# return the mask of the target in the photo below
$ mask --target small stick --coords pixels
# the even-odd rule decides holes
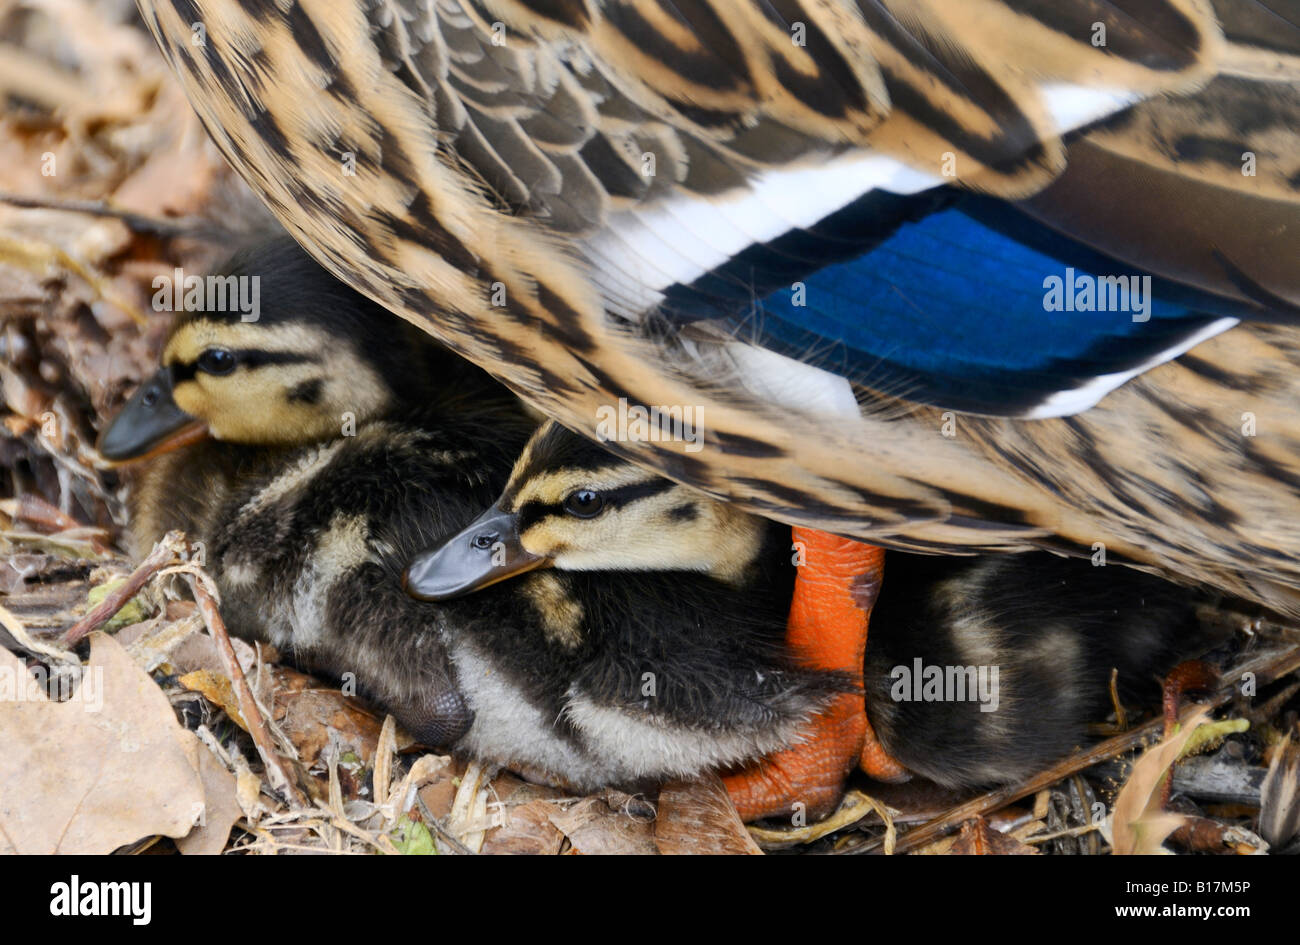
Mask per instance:
[[[6,510],[12,517],[43,528],[51,532],[57,532],[82,527],[81,523],[34,493],[25,492],[12,501],[12,505],[7,505]]]
[[[234,651],[228,633],[213,596],[205,585],[206,576],[191,571],[185,575],[190,586],[200,613],[211,636],[217,642],[219,658],[237,696],[241,713],[265,767],[270,785],[293,805],[299,807],[306,807],[308,801],[296,785],[275,749],[270,733]]]
[[[1065,829],[1053,833],[1033,835],[1019,840],[1027,845],[1049,842],[1056,839],[1081,836],[1099,830],[1101,825],[1095,824],[1087,824]]]
[[[83,524],[34,493],[26,492],[10,503],[5,503],[4,511],[16,520],[23,521],[58,536],[62,533],[71,531],[86,532],[89,541],[96,553],[103,554],[109,549],[104,539],[106,534],[104,530]]]
[[[0,203],[24,209],[44,209],[118,219],[134,231],[164,237],[185,236],[214,239],[228,238],[233,232],[219,224],[200,218],[188,218],[172,219],[153,217],[113,207],[103,201],[66,199],[43,196],[34,196],[0,192]]]
[[[444,841],[455,854],[471,856],[477,855],[451,834],[431,812],[417,790],[415,794],[416,802],[426,825],[432,828],[440,840]]]
[[[1071,774],[1118,755],[1139,747],[1147,740],[1159,734],[1163,725],[1163,719],[1154,719],[1137,728],[1106,740],[1025,782],[995,789],[978,796],[950,810],[943,815],[903,835],[896,843],[895,852],[900,853],[922,846],[939,839],[968,820],[991,813],[1011,802],[1051,786]],[[879,840],[866,847],[852,852],[868,852],[881,845]]]
[[[180,555],[184,547],[184,539],[181,532],[168,532],[154,547],[149,554],[127,578],[122,586],[111,592],[96,606],[66,632],[63,638],[64,645],[70,647],[110,619],[137,594],[150,579]]]
[[[1119,696],[1118,689],[1118,668],[1112,668],[1109,685],[1109,693],[1116,716],[1116,726],[1121,732],[1127,730],[1129,726],[1126,710]]]

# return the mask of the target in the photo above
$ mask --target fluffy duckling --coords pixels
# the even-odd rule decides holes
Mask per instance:
[[[468,597],[429,606],[403,593],[400,573],[416,552],[463,527],[498,495],[533,426],[506,391],[402,321],[338,284],[291,244],[275,243],[239,256],[224,273],[261,278],[261,318],[249,324],[236,313],[198,311],[181,316],[165,343],[160,371],[130,401],[100,440],[109,458],[151,457],[132,493],[134,537],[140,551],[169,529],[181,528],[204,545],[206,564],[221,589],[223,613],[233,632],[274,643],[307,668],[338,678],[354,676],[361,692],[387,708],[421,741],[433,747],[456,748],[584,789],[691,775],[780,748],[842,681],[791,666],[782,646],[783,623],[737,616],[751,600],[763,616],[788,600],[792,572],[779,566],[758,582],[740,579],[743,563],[708,562],[736,579],[723,585],[707,575],[539,572]],[[725,531],[730,520],[750,538],[760,537],[749,519],[719,507],[714,528]],[[614,498],[631,502],[641,490],[636,486]],[[672,514],[694,515],[693,505]]]
[[[735,641],[760,636],[774,667],[790,660],[778,652],[790,603],[792,560],[789,527],[754,517],[648,472],[549,421],[530,441],[496,504],[460,533],[415,559],[407,573],[408,588],[417,596],[443,602],[517,576],[548,576],[562,632],[523,638],[495,624],[451,630],[448,647],[464,697],[477,714],[466,741],[471,749],[500,760],[564,772],[546,753],[559,728],[578,731],[588,754],[628,765],[642,756],[660,717],[670,713],[679,740],[691,729],[702,739],[719,737],[711,707],[753,698],[724,688],[738,679],[763,687],[768,704],[772,687],[810,682],[784,667],[780,671],[733,664]],[[1072,749],[1082,738],[1086,721],[1104,715],[1112,666],[1126,683],[1144,683],[1196,635],[1189,593],[1123,567],[1100,568],[1042,553],[957,560],[890,553],[882,592],[873,611],[864,673],[867,711],[885,748],[911,770],[947,786],[973,786],[1015,780]],[[501,708],[503,687],[530,705],[527,732],[516,729]],[[787,725],[773,726],[769,737],[751,741],[751,759],[799,735]],[[658,697],[636,699],[638,677],[657,679]],[[704,689],[710,700],[674,701],[674,692]],[[735,751],[715,751],[718,766],[737,758]]]
[[[275,644],[306,668],[338,678],[355,678],[359,692],[388,707],[419,740],[435,746],[451,743],[469,726],[469,711],[458,693],[438,637],[446,609],[432,610],[403,594],[399,578],[406,561],[421,547],[469,521],[496,496],[533,425],[507,390],[409,324],[337,282],[287,238],[248,248],[222,269],[223,276],[258,280],[261,312],[253,322],[238,311],[203,309],[180,314],[165,341],[159,371],[134,395],[100,437],[100,451],[112,461],[148,458],[131,486],[131,542],[140,554],[169,529],[182,529],[196,543],[221,592],[223,615],[234,633]]]
[[[806,721],[834,694],[855,687],[847,677],[797,667],[784,645],[785,620],[793,585],[788,532],[616,458],[598,445],[547,422],[522,453],[500,501],[438,550],[415,559],[406,575],[410,593],[443,606],[482,599],[485,609],[478,620],[447,623],[446,642],[462,694],[475,716],[458,749],[579,790],[691,776],[748,761],[791,744]],[[515,614],[490,612],[513,601],[499,592],[514,583],[544,616],[540,627],[523,626]]]
[[[1094,567],[1090,562],[1043,553],[957,558],[888,553],[881,590],[872,613],[864,670],[867,712],[881,744],[909,770],[948,787],[979,787],[1025,779],[1083,742],[1086,722],[1103,719],[1110,709],[1109,680],[1116,668],[1122,698],[1159,702],[1157,678],[1182,659],[1210,648],[1209,631],[1196,619],[1194,593],[1124,566]]]

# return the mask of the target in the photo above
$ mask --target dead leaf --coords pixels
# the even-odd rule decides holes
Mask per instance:
[[[976,817],[963,823],[960,834],[947,852],[952,855],[1040,855],[1040,850],[1020,842],[1016,839],[993,828],[981,817]]]
[[[259,821],[265,812],[265,808],[260,799],[262,779],[252,772],[246,763],[239,766],[236,775],[236,800],[246,820],[253,824]]]
[[[550,819],[550,814],[556,810],[556,800],[565,796],[560,790],[546,786],[530,784],[507,773],[503,773],[492,780],[488,810],[494,826],[486,832],[480,853],[487,855],[503,854],[520,855],[554,855],[559,853],[565,837]]]
[[[247,731],[247,726],[239,710],[237,697],[230,679],[219,673],[208,670],[197,670],[179,677],[178,682],[186,689],[199,693],[223,710],[239,727]]]
[[[449,815],[455,792],[454,782],[464,765],[449,756],[427,754],[420,757],[416,760],[399,785],[390,790],[387,803],[393,808],[392,819],[416,806],[416,795],[426,802],[434,817],[441,818]],[[431,785],[437,792],[447,792],[447,798],[444,809],[441,802],[437,808],[428,802],[436,797],[435,793],[425,794]]]
[[[449,770],[444,777],[440,777],[422,786],[419,790],[420,799],[428,810],[435,818],[444,819],[450,815],[456,794],[455,778]]]
[[[367,766],[372,766],[384,719],[352,697],[312,677],[282,666],[273,666],[268,674],[273,684],[271,699],[259,692],[264,705],[270,705],[273,720],[298,751],[299,759],[306,768],[312,767],[332,741],[337,745],[340,756],[352,752]],[[408,738],[397,737],[398,750],[411,744]]]
[[[660,789],[654,841],[659,852],[665,855],[698,854],[721,855],[758,854],[762,852],[746,830],[720,778],[713,774],[696,780],[671,782]]]
[[[205,800],[202,820],[186,836],[176,840],[177,846],[184,855],[219,855],[224,848],[232,828],[243,814],[237,795],[237,780],[202,742],[191,733],[187,732],[190,756],[203,785]]]
[[[22,699],[11,688],[29,677],[23,663],[6,651],[0,651],[0,682],[9,679],[11,696],[0,701],[0,728],[5,734],[5,750],[0,753],[0,834],[9,848],[20,853],[72,853],[105,854],[125,844],[156,834],[179,838],[188,833],[204,803],[203,787],[187,756],[184,740],[189,735],[178,723],[166,696],[109,635],[94,633],[85,677],[74,699],[54,704],[29,688]]]
[[[166,616],[168,620],[181,622],[187,619],[199,621],[186,625],[194,627],[194,631],[175,641],[169,641],[165,654],[166,659],[180,674],[188,673],[198,670],[206,670],[216,673],[224,673],[224,665],[219,654],[219,647],[215,640],[206,632],[191,603],[187,613],[169,605]],[[256,651],[246,641],[233,636],[230,641],[242,670],[248,675],[252,674],[257,664]],[[184,615],[178,618],[173,613],[179,613]]]
[[[1300,832],[1300,745],[1293,745],[1290,732],[1277,747],[1262,787],[1259,820],[1259,833],[1272,847],[1283,847]]]
[[[886,826],[884,849],[885,855],[892,855],[896,841],[895,812],[876,799],[856,789],[847,791],[837,810],[823,820],[800,827],[763,827],[752,824],[747,825],[748,834],[765,850],[784,849],[810,843],[860,822],[874,811],[878,820]]]
[[[549,818],[555,807],[551,801],[535,800],[509,809],[504,825],[488,831],[480,853],[486,855],[554,855],[559,853],[564,841],[564,835]]]
[[[1209,719],[1208,710],[1200,708],[1185,716],[1180,729],[1171,736],[1149,749],[1135,762],[1132,772],[1116,799],[1109,826],[1113,851],[1116,855],[1136,855],[1166,853],[1163,841],[1184,822],[1183,816],[1163,811],[1161,797],[1163,780],[1197,729]]]
[[[549,820],[568,837],[574,852],[587,855],[656,855],[659,851],[655,844],[653,825],[648,821],[636,819],[624,812],[612,809],[603,797],[589,797],[566,809],[549,812]]]

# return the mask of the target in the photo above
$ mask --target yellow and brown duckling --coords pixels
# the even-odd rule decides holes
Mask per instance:
[[[495,759],[570,777],[572,770],[556,764],[574,737],[603,763],[588,770],[607,777],[648,757],[655,741],[691,742],[701,761],[713,756],[715,768],[797,743],[800,733],[773,714],[768,738],[752,736],[748,755],[736,755],[723,727],[761,690],[764,709],[773,703],[772,687],[810,682],[787,667],[794,654],[782,650],[794,570],[789,527],[751,516],[621,459],[550,421],[530,441],[499,500],[471,525],[413,562],[406,575],[412,593],[441,603],[514,577],[553,580],[557,632],[523,637],[497,625],[453,628],[447,642],[463,696],[476,714],[468,747]],[[961,787],[1012,781],[1069,751],[1083,739],[1085,722],[1104,715],[1112,666],[1125,684],[1141,684],[1196,642],[1193,602],[1187,592],[1135,571],[1038,554],[959,559],[891,554],[872,618],[872,638],[864,667],[866,708],[887,751],[911,770],[943,785]],[[742,775],[727,778],[744,816],[776,813],[770,799],[752,797]],[[764,639],[770,666],[736,662],[737,640]],[[498,706],[526,702],[527,726],[520,727]],[[800,783],[786,803],[825,786]],[[846,677],[823,674],[832,689]],[[803,698],[805,713],[817,702]]]
[[[274,643],[304,666],[338,678],[347,674],[423,742],[506,763],[582,788],[653,781],[743,761],[789,743],[800,724],[846,681],[793,666],[782,644],[784,624],[764,619],[788,600],[792,576],[721,596],[709,575],[540,572],[466,598],[433,605],[410,598],[401,588],[402,569],[415,553],[463,527],[498,496],[533,427],[509,393],[405,324],[337,283],[288,243],[252,249],[225,268],[226,275],[261,277],[261,317],[250,324],[234,312],[190,311],[178,320],[164,347],[161,367],[102,435],[101,450],[113,460],[150,456],[132,492],[133,534],[138,551],[174,527],[203,542],[206,563],[221,589],[223,612],[233,632]],[[562,685],[588,684],[597,697],[584,702],[578,689],[557,718]],[[753,519],[737,514],[733,520],[753,538]],[[746,622],[741,607],[751,603],[762,618]],[[709,557],[707,569],[728,568]]]
[[[338,677],[353,673],[360,691],[392,710],[413,735],[432,746],[451,743],[470,722],[438,639],[444,614],[412,600],[400,589],[400,571],[413,552],[475,516],[497,493],[533,425],[506,390],[414,328],[337,282],[287,238],[251,248],[225,266],[223,275],[259,279],[260,316],[246,322],[239,311],[191,310],[178,318],[166,340],[159,371],[135,394],[100,438],[101,453],[116,461],[150,456],[131,488],[132,542],[140,553],[169,529],[182,529],[198,543],[221,592],[223,614],[234,633],[273,643],[306,667]]]
[[[443,606],[483,599],[484,619],[447,626],[446,642],[462,694],[475,718],[460,747],[476,755],[582,790],[684,777],[749,761],[794,743],[802,726],[836,694],[857,686],[845,675],[799,668],[785,644],[786,618],[795,575],[789,559],[789,532],[617,458],[596,444],[547,422],[522,454],[500,501],[437,550],[416,559],[406,573],[410,593]],[[501,588],[515,584],[547,614],[540,628],[489,617]]]

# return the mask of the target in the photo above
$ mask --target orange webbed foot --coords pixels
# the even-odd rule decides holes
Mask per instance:
[[[842,693],[809,722],[801,742],[723,777],[743,821],[803,813],[809,821],[832,814],[841,799],[849,773],[859,764],[872,776],[884,780],[900,780],[907,775],[876,740],[866,716],[862,692]],[[882,578],[884,549],[810,529],[793,528],[794,548],[801,555],[787,628],[787,642],[799,662],[812,667],[841,672],[861,684],[869,618]]]

